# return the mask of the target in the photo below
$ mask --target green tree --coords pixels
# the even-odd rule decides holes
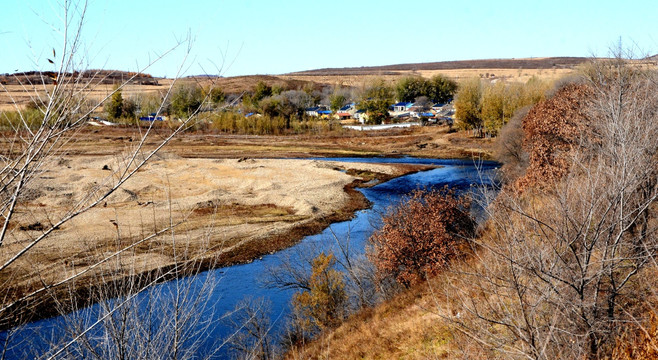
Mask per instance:
[[[122,93],[120,89],[116,89],[114,94],[111,97],[109,103],[104,105],[104,109],[109,120],[113,120],[124,119],[134,119],[137,107],[135,102],[129,99],[123,99]]]
[[[253,90],[253,93],[251,97],[252,101],[254,104],[258,104],[264,98],[272,96],[272,87],[271,87],[264,82],[263,81],[259,81],[256,85]]]
[[[127,119],[134,119],[137,111],[137,105],[134,100],[128,99],[124,99],[123,102],[121,117]]]
[[[123,99],[121,90],[116,90],[114,94],[111,97],[109,103],[105,104],[104,109],[109,119],[112,120],[118,119],[121,117],[123,110]]]
[[[334,94],[330,95],[329,99],[330,103],[330,109],[335,112],[337,112],[342,106],[346,104],[347,100],[346,96],[345,95],[341,93],[335,92]]]
[[[417,98],[423,96],[427,96],[429,89],[429,82],[425,79],[421,77],[405,77],[397,82],[396,87],[396,92],[398,101],[413,102]]]
[[[263,115],[271,117],[275,117],[281,115],[282,111],[282,107],[283,105],[280,97],[276,96],[274,97],[270,97],[263,99],[260,103],[260,108]]]
[[[398,101],[412,102],[419,97],[426,97],[433,102],[437,102],[446,103],[452,99],[457,88],[457,83],[441,75],[434,75],[430,80],[420,77],[406,77],[398,81],[395,88]]]
[[[442,75],[439,74],[434,76],[429,80],[428,85],[428,91],[424,95],[434,102],[445,103],[449,102],[454,96],[457,89],[457,83],[454,81]]]
[[[360,109],[365,110],[368,116],[368,122],[378,124],[382,123],[389,115],[388,110],[394,101],[394,90],[383,81],[380,79],[371,84],[364,93],[358,107]]]
[[[271,91],[272,95],[278,95],[285,91],[285,89],[283,85],[281,84],[275,84],[271,87]]]
[[[224,102],[226,98],[226,96],[224,92],[221,88],[214,86],[212,86],[204,91],[204,92],[207,97],[209,102],[214,105],[218,105]]]
[[[181,117],[185,117],[189,116],[198,110],[202,104],[204,98],[203,89],[195,84],[182,84],[175,88],[171,97],[171,105],[170,112],[175,115]]]

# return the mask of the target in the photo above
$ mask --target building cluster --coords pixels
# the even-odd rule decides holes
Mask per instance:
[[[401,121],[416,120],[424,120],[431,122],[450,124],[452,123],[452,117],[454,110],[452,103],[439,103],[435,104],[430,107],[417,105],[411,102],[399,102],[389,107],[389,118]],[[350,103],[340,108],[335,112],[331,111],[328,107],[321,105],[305,109],[306,116],[316,117],[324,119],[332,119],[345,120],[354,119],[362,124],[367,121],[367,114],[365,110],[358,110],[355,103]]]

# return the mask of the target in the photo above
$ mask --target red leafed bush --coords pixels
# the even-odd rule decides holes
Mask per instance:
[[[570,84],[558,90],[553,97],[539,103],[532,108],[523,120],[523,130],[525,135],[524,146],[529,155],[529,165],[525,176],[517,180],[516,187],[519,191],[529,187],[539,187],[558,180],[564,176],[567,171],[570,153],[577,146],[578,138],[590,124],[586,112],[587,100],[592,94],[592,90],[585,84]]]
[[[461,252],[466,243],[466,239],[474,234],[475,222],[468,212],[470,201],[466,198],[457,196],[451,191],[445,188],[440,191],[416,191],[405,201],[396,207],[389,210],[383,219],[383,227],[372,235],[369,240],[373,247],[370,257],[377,269],[380,277],[392,276],[398,282],[406,287],[424,280],[429,275],[434,275],[446,266],[449,261]]]

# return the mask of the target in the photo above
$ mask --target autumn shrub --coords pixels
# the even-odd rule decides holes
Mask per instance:
[[[307,290],[295,293],[292,300],[293,310],[293,323],[291,327],[289,337],[293,337],[292,344],[297,343],[306,339],[310,339],[313,335],[323,330],[336,327],[341,324],[347,313],[347,305],[348,299],[345,289],[345,282],[342,273],[335,269],[336,261],[333,255],[322,252],[312,260],[312,267]]]
[[[529,165],[526,174],[516,182],[517,189],[523,189],[529,186],[542,186],[557,180],[566,174],[572,152],[582,136],[586,136],[589,121],[586,108],[588,100],[592,95],[592,90],[586,84],[568,84],[557,91],[553,97],[539,103],[530,110],[523,120],[523,131],[525,135],[524,146],[529,154]]]
[[[406,287],[420,282],[444,269],[451,259],[464,252],[466,240],[474,234],[475,222],[468,211],[470,203],[467,198],[458,196],[446,188],[441,190],[424,191],[420,190],[414,191],[409,198],[387,212],[383,219],[383,226],[370,237],[369,241],[373,246],[370,256],[381,278],[390,276]]]
[[[633,326],[621,335],[617,339],[612,350],[612,354],[611,358],[614,360],[646,360],[658,358],[658,318],[655,313],[651,313],[649,322],[643,326]]]
[[[535,106],[522,121],[530,163],[526,175],[517,181],[523,191],[501,191],[493,206],[486,208],[488,220],[485,229],[478,238],[471,261],[460,268],[452,267],[451,277],[444,290],[447,307],[441,309],[439,313],[473,344],[486,349],[491,355],[486,358],[565,359],[655,358],[655,319],[648,319],[655,310],[655,255],[658,246],[656,208],[658,197],[658,96],[656,90],[658,73],[639,71],[622,59],[597,61],[591,65],[596,71],[588,75],[585,82],[567,84],[556,91],[553,97]]]
[[[23,128],[36,129],[43,123],[43,114],[39,109],[29,108],[18,111],[8,111],[0,112],[0,129],[10,131]]]

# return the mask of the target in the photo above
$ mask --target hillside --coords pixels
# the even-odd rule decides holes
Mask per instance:
[[[497,59],[452,61],[365,67],[317,69],[276,75],[253,75],[229,77],[203,75],[191,76],[179,79],[180,82],[193,82],[203,86],[213,86],[221,88],[226,94],[239,94],[252,89],[259,81],[286,89],[320,88],[324,86],[340,84],[344,86],[359,87],[376,78],[381,78],[389,82],[395,81],[401,77],[410,75],[427,77],[428,78],[440,73],[454,79],[482,77],[524,82],[533,76],[542,78],[555,79],[572,72],[574,67],[588,60],[587,58],[571,57],[551,57],[531,59]],[[66,81],[89,86],[90,98],[99,100],[108,95],[116,84],[127,82],[123,92],[126,97],[141,93],[165,93],[174,79],[154,77],[148,74],[136,73],[117,70],[89,70],[81,72],[69,73],[64,76]],[[53,86],[56,80],[55,72],[39,72],[33,71],[11,74],[0,74],[0,83],[6,88],[0,94],[0,110],[13,109],[13,101],[22,106],[28,104],[35,95],[24,87],[26,84]]]
[[[524,173],[501,188],[493,202],[485,204],[487,217],[463,259],[455,260],[437,276],[408,289],[377,306],[355,314],[342,324],[321,334],[315,341],[292,350],[287,358],[364,358],[371,359],[394,358],[416,359],[437,358],[542,359],[656,359],[658,355],[658,312],[656,308],[656,250],[658,246],[658,170],[656,72],[618,61],[601,61],[592,65],[590,76],[563,82],[544,100],[538,103],[519,121],[507,123],[520,131],[500,136],[515,136],[523,146],[515,161],[523,162]],[[378,266],[380,273],[389,268]]]
[[[364,75],[381,74],[385,75],[398,74],[409,71],[459,70],[464,69],[563,69],[570,69],[589,60],[588,58],[582,57],[549,57],[545,58],[515,59],[493,59],[471,60],[451,61],[424,63],[416,63],[363,67],[339,68],[329,68],[303,71],[286,74],[295,76],[306,75],[326,76],[329,75]]]
[[[148,74],[122,71],[116,70],[88,70],[80,72],[68,73],[62,75],[68,81],[75,81],[80,83],[101,84],[112,84],[128,82],[129,84],[148,85],[158,85],[158,79]],[[49,85],[54,84],[57,80],[57,73],[54,71],[41,72],[35,71],[10,74],[0,74],[0,84],[5,85],[45,84]]]

